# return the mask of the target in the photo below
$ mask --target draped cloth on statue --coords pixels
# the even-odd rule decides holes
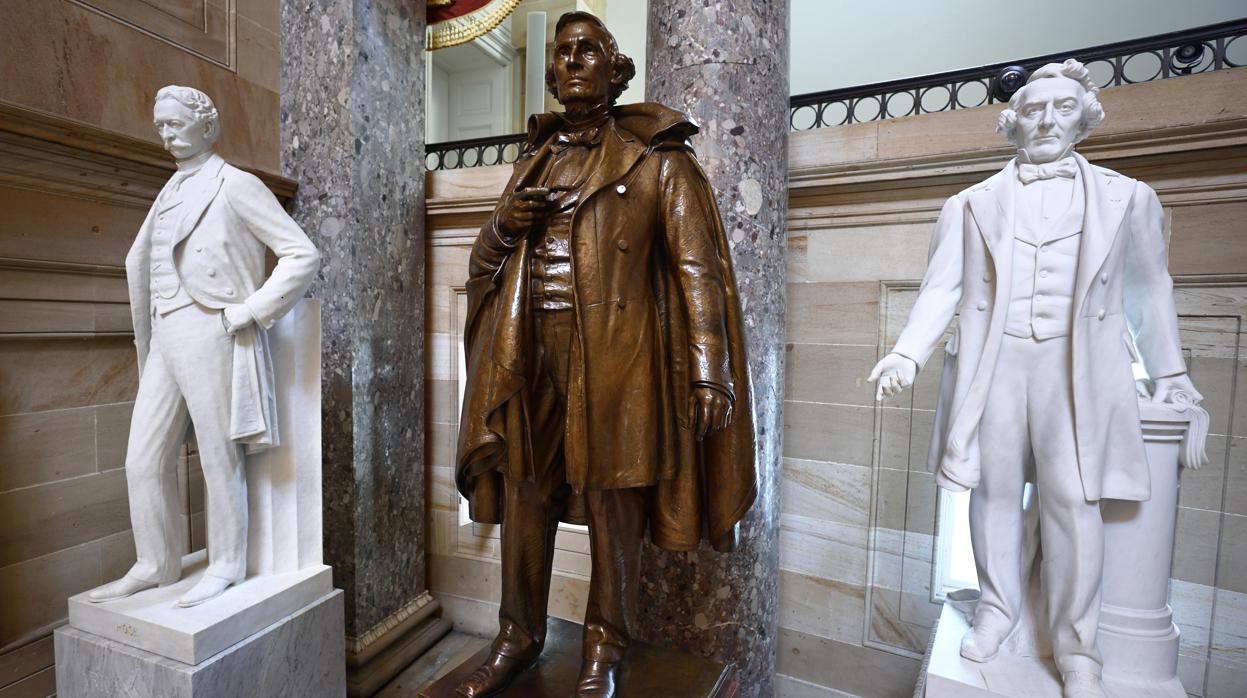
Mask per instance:
[[[684,140],[698,130],[680,113],[652,103],[614,107],[601,143],[601,161],[585,186],[574,218],[572,235],[577,297],[577,330],[582,340],[572,345],[567,443],[569,484],[577,491],[650,485],[649,537],[658,545],[669,550],[693,550],[705,536],[717,550],[730,550],[735,544],[736,527],[757,494],[751,394],[743,326],[726,236],[714,203],[714,193]],[[492,218],[477,240],[468,282],[468,313],[464,337],[468,368],[458,450],[457,486],[469,501],[473,521],[498,523],[503,474],[516,481],[532,477],[524,392],[531,346],[528,287],[530,240],[521,238],[502,251],[491,251],[498,234]],[[693,386],[714,362],[705,358],[716,351],[724,352],[717,384],[733,392],[734,419],[727,428],[697,443],[686,415]],[[550,151],[562,117],[547,113],[531,117],[527,149],[505,191],[512,192],[528,184]],[[722,279],[723,316],[713,323],[722,337],[713,348],[694,341],[709,313],[689,314],[685,292],[702,277]],[[681,273],[674,247],[697,251],[698,279]],[[606,288],[614,289],[602,303],[594,300]]]
[[[520,0],[428,0],[427,20],[428,26],[428,50],[445,48],[468,42],[491,31],[507,17],[517,6]]]

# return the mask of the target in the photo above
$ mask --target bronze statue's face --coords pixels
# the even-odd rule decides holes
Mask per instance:
[[[564,26],[555,38],[554,47],[553,67],[558,90],[558,101],[565,106],[572,104],[591,107],[608,102],[613,67],[606,36],[602,29],[590,22],[574,21]]]
[[[157,101],[154,106],[153,113],[154,125],[165,149],[177,160],[185,160],[193,158],[209,150],[213,144],[216,125],[213,121],[198,118],[194,112],[176,99],[165,98]]]

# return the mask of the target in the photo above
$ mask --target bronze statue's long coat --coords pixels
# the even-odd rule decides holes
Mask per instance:
[[[682,114],[654,103],[614,107],[601,140],[598,164],[582,191],[570,228],[578,342],[571,347],[565,449],[567,477],[574,490],[654,486],[649,518],[651,539],[664,549],[693,549],[705,534],[718,550],[732,548],[736,525],[754,501],[757,489],[751,399],[739,305],[728,247],[712,190],[685,140],[698,130]],[[467,380],[459,435],[457,484],[470,503],[473,520],[500,522],[501,477],[518,480],[534,478],[524,396],[534,345],[529,298],[530,239],[506,242],[492,217],[479,234],[470,261],[466,326]],[[726,429],[696,443],[689,424],[691,390],[698,383],[719,385],[733,393],[734,419]],[[531,118],[527,150],[519,160],[503,197],[534,183],[563,119],[556,113]]]

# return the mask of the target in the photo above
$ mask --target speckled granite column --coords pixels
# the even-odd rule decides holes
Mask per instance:
[[[322,251],[322,269],[310,292],[323,301],[323,456],[325,561],[333,566],[335,585],[344,590],[348,655],[370,656],[369,644],[400,628],[428,601],[425,563],[424,410],[424,59],[426,7],[424,0],[282,0],[282,172],[300,183],[293,214]]]
[[[692,141],[713,185],[729,237],[744,314],[754,394],[760,478],[760,497],[742,525],[738,552],[726,555],[704,548],[692,554],[670,554],[648,545],[644,562],[640,628],[646,639],[738,664],[744,696],[773,696],[778,612],[778,550],[785,316],[789,15],[789,1],[717,0],[713,2],[649,0],[647,99],[685,110],[703,129]]]

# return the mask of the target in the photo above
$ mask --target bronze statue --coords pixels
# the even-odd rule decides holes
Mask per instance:
[[[577,696],[614,696],[618,667],[629,647],[642,541],[647,525],[652,542],[669,550],[694,550],[703,536],[720,552],[734,548],[737,524],[753,502],[757,491],[750,390],[741,317],[727,242],[711,188],[686,139],[699,129],[682,113],[654,103],[614,106],[636,70],[600,19],[577,11],[560,17],[546,84],[566,111],[536,115],[529,120],[527,146],[497,207],[475,242],[470,263],[465,337],[468,374],[459,436],[457,483],[476,522],[503,523],[500,628],[489,658],[457,690],[470,698],[497,694],[537,659],[544,645],[554,538],[559,521],[589,524],[593,573],[583,633],[583,663],[577,683]]]

